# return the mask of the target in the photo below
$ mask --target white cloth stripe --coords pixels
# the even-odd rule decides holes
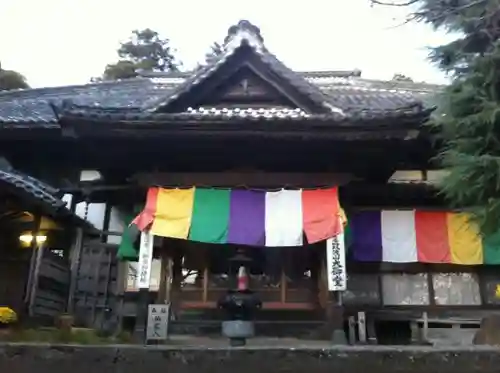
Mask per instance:
[[[303,243],[303,226],[301,190],[285,190],[276,192],[266,192],[265,220],[266,246],[280,247],[293,246],[301,246]]]
[[[382,255],[384,262],[403,263],[418,262],[415,223],[415,211],[382,211],[381,215]]]

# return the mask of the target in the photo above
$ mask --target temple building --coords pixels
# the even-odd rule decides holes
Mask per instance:
[[[0,92],[0,144],[2,155],[17,169],[56,187],[67,202],[67,213],[89,221],[99,233],[86,234],[80,245],[71,245],[71,282],[68,307],[83,325],[116,324],[118,328],[144,329],[144,311],[149,303],[171,303],[177,330],[208,330],[211,321],[217,320],[216,301],[231,285],[240,262],[244,262],[250,273],[250,287],[258,293],[264,305],[258,316],[263,334],[273,332],[273,326],[294,321],[312,335],[327,337],[344,328],[350,340],[408,341],[431,324],[452,319],[479,319],[500,303],[500,245],[482,240],[465,214],[448,209],[434,186],[445,174],[431,163],[435,153],[432,136],[426,124],[433,112],[433,97],[442,88],[397,77],[389,82],[364,79],[359,71],[292,71],[267,49],[259,29],[245,20],[229,28],[221,53],[191,73],[149,72],[132,79],[73,86]],[[149,253],[139,242],[148,235]]]

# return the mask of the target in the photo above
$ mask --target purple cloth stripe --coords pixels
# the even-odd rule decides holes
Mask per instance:
[[[228,243],[261,246],[265,245],[265,193],[245,190],[231,190]]]
[[[352,251],[353,259],[357,261],[368,262],[382,262],[382,243],[381,220],[381,211],[361,211],[363,212],[358,212],[349,217],[352,224]]]

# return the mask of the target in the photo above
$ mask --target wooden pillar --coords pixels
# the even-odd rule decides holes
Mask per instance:
[[[30,294],[28,306],[28,315],[32,318],[34,315],[34,308],[35,300],[39,282],[40,270],[43,258],[44,248],[44,243],[38,244],[36,242],[36,235],[34,235],[33,240],[36,246],[35,252],[36,251],[35,261]]]
[[[326,270],[326,264],[325,260],[324,253],[320,253],[320,257],[318,261],[319,268],[318,279],[318,302],[322,310],[326,310],[328,306],[329,295],[328,290],[328,282]]]
[[[168,257],[164,239],[163,238],[159,253],[160,261],[160,280],[156,302],[158,304],[162,304],[166,303],[166,298],[167,280],[168,282],[167,275],[168,277],[167,268],[167,259]]]
[[[285,268],[282,264],[281,271],[281,279],[280,284],[281,296],[280,300],[282,304],[286,303],[287,299],[287,278],[285,270]]]
[[[29,316],[30,309],[30,305],[31,295],[33,291],[34,287],[34,280],[36,264],[37,259],[38,251],[37,249],[38,245],[36,241],[36,236],[40,233],[41,221],[42,219],[40,215],[35,215],[33,220],[31,232],[30,232],[33,237],[33,239],[30,245],[31,253],[29,267],[28,277],[25,289],[25,295],[24,299],[25,307],[25,314]]]
[[[176,318],[180,310],[180,306],[182,295],[181,285],[183,280],[182,265],[182,260],[183,254],[180,246],[176,246],[172,251],[172,281],[170,293],[170,297],[171,307],[173,318]]]
[[[169,253],[166,257],[166,262],[165,266],[167,275],[166,279],[165,300],[166,304],[171,304],[172,298],[172,294],[173,270],[173,259],[171,253]]]
[[[71,314],[74,312],[74,296],[78,279],[80,265],[80,261],[83,244],[83,229],[77,227],[70,258],[71,262],[70,267],[70,287],[68,296],[67,307],[67,312]]]

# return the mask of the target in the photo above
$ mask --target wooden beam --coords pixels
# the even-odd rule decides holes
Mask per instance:
[[[353,179],[352,174],[342,173],[283,173],[277,172],[273,173],[269,172],[224,172],[202,173],[139,173],[133,176],[132,180],[136,181],[142,187],[157,186],[185,187],[194,186],[219,187],[274,187],[279,188],[288,187],[292,188],[303,187],[315,187],[344,185]]]

